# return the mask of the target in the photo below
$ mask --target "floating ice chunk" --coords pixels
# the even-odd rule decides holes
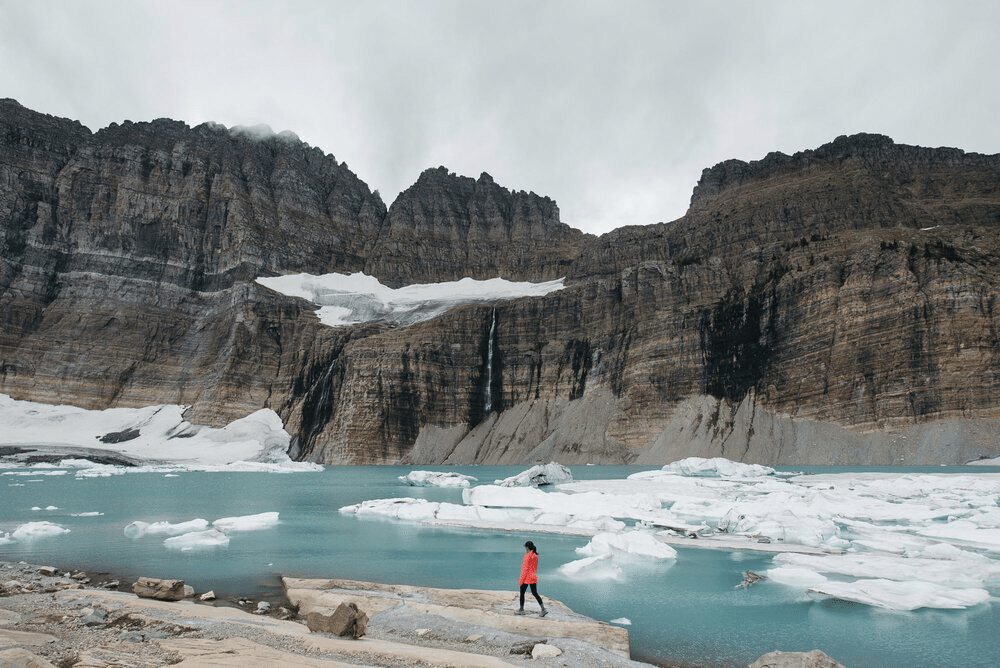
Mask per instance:
[[[457,487],[469,487],[471,483],[478,480],[474,477],[453,472],[412,471],[405,476],[399,476],[398,479],[405,484],[412,486]]]
[[[882,579],[843,582],[831,581],[811,587],[808,591],[841,599],[894,610],[913,610],[921,608],[963,609],[989,601],[990,595],[987,590],[978,588],[954,589],[923,581],[906,581],[902,582]]]
[[[67,533],[71,531],[48,521],[40,521],[36,522],[29,522],[21,525],[10,534],[12,540],[21,542],[25,542],[59,535]]]
[[[216,529],[211,529],[204,531],[187,533],[169,538],[164,540],[164,546],[172,550],[187,551],[205,549],[210,549],[228,546],[229,540],[229,536],[223,531]]]
[[[584,577],[598,579],[617,579],[621,574],[621,568],[612,562],[612,556],[610,552],[569,562],[560,566],[558,570],[564,575],[571,577]]]
[[[90,511],[88,512],[74,513],[70,514],[75,517],[90,517],[103,516],[104,514],[103,512],[95,511]]]
[[[508,487],[533,487],[570,482],[573,480],[571,471],[566,467],[556,462],[551,462],[544,465],[536,465],[521,473],[503,480],[494,481],[497,486]]]
[[[421,521],[434,518],[440,506],[440,503],[408,497],[370,500],[340,508],[341,514],[372,515],[378,515],[400,519]]]
[[[904,581],[926,581],[954,587],[982,586],[987,580],[1000,577],[1000,563],[979,555],[964,553],[953,559],[922,558],[870,553],[858,553],[834,555],[812,555],[788,553],[775,556],[774,563],[801,567],[832,575]]]
[[[186,522],[174,523],[163,521],[151,523],[139,521],[133,521],[124,528],[124,535],[129,538],[136,539],[148,535],[164,535],[173,536],[207,529],[209,525],[208,521],[204,519],[195,519]]]
[[[828,581],[829,579],[814,570],[798,566],[785,565],[763,571],[768,579],[777,583],[793,586],[806,588],[819,586]]]
[[[773,475],[776,471],[769,467],[753,464],[745,464],[718,457],[709,459],[697,457],[689,457],[664,466],[661,470],[685,476],[710,477],[728,477],[749,478]]]
[[[633,623],[627,618],[622,617],[616,619],[610,620],[610,623],[615,624],[623,625],[627,626]]]
[[[576,549],[579,554],[597,556],[618,552],[661,559],[673,559],[677,557],[676,549],[658,540],[651,534],[640,531],[621,533],[604,533],[594,536],[587,545]]]
[[[213,527],[222,531],[253,531],[271,528],[279,523],[279,512],[266,512],[259,514],[244,516],[220,518],[212,522]]]

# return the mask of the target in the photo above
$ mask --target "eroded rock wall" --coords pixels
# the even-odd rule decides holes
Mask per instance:
[[[163,120],[115,125],[94,133],[74,122],[36,114],[9,100],[0,102],[0,391],[19,398],[96,408],[171,403],[191,405],[189,420],[217,425],[266,406],[277,411],[293,436],[292,455],[326,463],[526,463],[554,459],[569,463],[655,463],[694,454],[768,463],[951,463],[998,454],[998,294],[1000,290],[1000,157],[896,145],[886,137],[857,134],[793,156],[774,154],[751,164],[733,160],[704,171],[686,217],[668,224],[626,227],[594,239],[563,224],[551,199],[501,188],[486,173],[476,180],[429,169],[389,207],[341,162],[294,139]],[[253,283],[261,275],[363,271],[395,286],[472,277],[538,281],[568,276],[566,289],[541,297],[465,306],[409,328],[373,323],[333,329],[320,324],[312,305]]]

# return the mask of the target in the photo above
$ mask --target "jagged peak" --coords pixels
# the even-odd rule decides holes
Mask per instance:
[[[804,168],[820,162],[860,159],[872,165],[889,162],[904,154],[911,156],[919,154],[925,159],[936,156],[953,159],[966,153],[956,148],[927,148],[897,144],[888,136],[872,133],[858,133],[851,135],[843,135],[815,149],[801,151],[790,155],[777,151],[769,153],[761,160],[747,161],[736,159],[726,160],[704,170],[692,194],[690,205],[691,210],[702,207],[721,193],[750,182],[765,179],[788,170]]]
[[[0,98],[0,109],[2,113],[0,120],[3,124],[42,125],[53,128],[59,125],[75,134],[80,133],[90,136],[93,132],[77,120],[39,112],[26,107],[14,98]]]

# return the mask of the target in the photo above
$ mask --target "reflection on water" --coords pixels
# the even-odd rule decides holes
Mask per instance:
[[[525,535],[507,532],[423,526],[383,519],[340,515],[338,508],[369,499],[407,496],[461,503],[461,490],[406,487],[396,479],[411,467],[344,467],[315,473],[281,474],[191,472],[172,475],[137,473],[99,478],[78,478],[73,475],[0,475],[0,531],[8,533],[27,522],[49,521],[71,532],[0,545],[0,559],[107,570],[134,577],[183,578],[199,591],[214,589],[220,596],[252,594],[275,586],[278,576],[336,577],[452,588],[508,589],[514,599]],[[771,567],[770,555],[678,548],[678,559],[659,563],[640,559],[624,564],[620,579],[578,580],[559,575],[557,567],[580,557],[574,550],[588,542],[586,537],[533,535],[540,554],[540,590],[581,613],[607,621],[627,617],[634,655],[700,666],[745,666],[768,651],[823,651],[849,667],[1000,666],[1000,651],[993,640],[1000,621],[994,602],[959,611],[926,610],[895,612],[830,599],[814,600],[796,590],[765,581],[748,588],[737,588],[746,569],[758,572]],[[163,535],[126,536],[124,529],[132,521],[174,523],[267,513],[280,512],[280,523],[267,529],[231,533],[226,547],[183,550],[166,549]],[[523,467],[458,467],[447,469],[474,476],[483,484],[519,473]],[[636,467],[577,467],[572,470],[577,479],[620,478],[641,469]]]

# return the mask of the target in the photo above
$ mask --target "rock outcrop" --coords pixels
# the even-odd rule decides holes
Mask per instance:
[[[878,135],[845,136],[814,150],[751,162],[729,161],[704,171],[685,217],[671,223],[621,228],[595,239],[566,226],[552,200],[436,169],[428,170],[389,207],[342,163],[294,138],[164,120],[114,125],[93,134],[78,123],[39,114],[0,100],[0,390],[17,398],[95,408],[172,403],[190,405],[189,421],[219,425],[263,407],[276,410],[293,436],[292,456],[327,463],[661,463],[692,455],[774,464],[952,464],[997,455],[1000,430],[1000,321],[1000,157],[904,146]],[[259,275],[364,271],[393,286],[470,277],[539,281],[568,276],[566,288],[546,296],[463,306],[409,328],[370,323],[332,329],[319,323],[314,305],[253,283]]]

